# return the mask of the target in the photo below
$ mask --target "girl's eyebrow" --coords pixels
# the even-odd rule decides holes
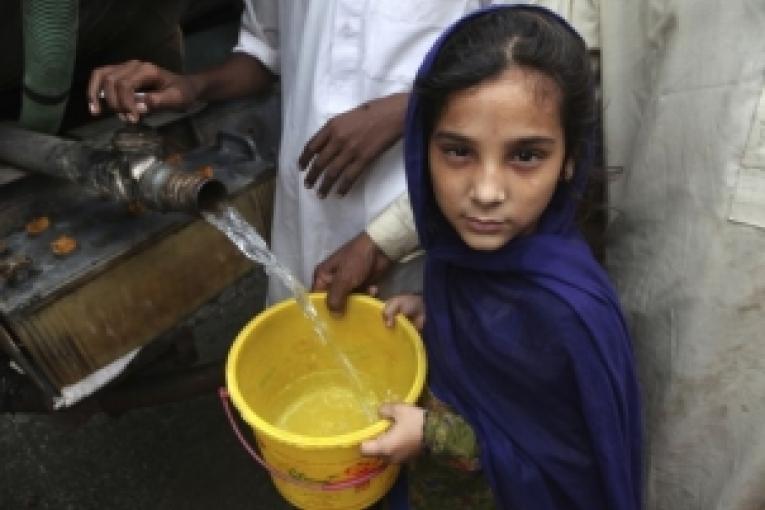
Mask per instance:
[[[542,136],[534,136],[532,135],[508,140],[508,143],[514,145],[553,145],[556,141],[556,139],[552,137]],[[473,139],[464,135],[454,132],[441,130],[434,133],[432,138],[442,141],[449,141],[469,144],[474,143]]]
[[[433,138],[443,141],[448,141],[464,143],[473,143],[473,139],[455,132],[449,131],[440,130],[433,133]]]
[[[526,137],[521,137],[510,141],[510,143],[521,145],[553,145],[556,141],[556,139],[552,137],[540,136],[530,136]]]

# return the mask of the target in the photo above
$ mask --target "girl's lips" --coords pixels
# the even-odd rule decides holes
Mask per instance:
[[[504,222],[502,221],[490,219],[483,219],[471,217],[466,217],[467,226],[472,231],[479,234],[497,234],[504,228]]]

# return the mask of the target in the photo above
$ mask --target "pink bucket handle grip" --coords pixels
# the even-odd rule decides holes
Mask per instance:
[[[364,484],[371,480],[383,472],[388,466],[383,465],[360,476],[339,482],[314,482],[301,479],[292,476],[270,465],[266,462],[249,442],[242,432],[237,423],[231,408],[230,397],[227,388],[221,387],[218,391],[223,407],[234,433],[244,448],[252,458],[274,477],[286,482],[308,489],[319,491],[336,491],[356,487]]]

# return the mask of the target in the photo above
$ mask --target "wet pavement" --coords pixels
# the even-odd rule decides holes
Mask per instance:
[[[129,411],[121,416],[94,415],[78,423],[74,417],[54,415],[34,416],[28,415],[0,416],[0,509],[28,509],[124,510],[144,509],[189,510],[262,509],[277,510],[290,508],[275,491],[267,475],[244,451],[234,436],[215,395],[206,395],[185,402]]]
[[[80,510],[210,510],[248,509],[279,510],[290,508],[276,492],[264,470],[251,459],[235,438],[216,394],[211,393],[177,403],[130,410],[120,415],[57,413],[41,415],[19,414],[0,414],[0,510],[35,509]],[[237,331],[263,306],[265,275],[260,270],[254,270],[195,313],[185,324],[194,335],[197,350],[203,360],[223,359]]]

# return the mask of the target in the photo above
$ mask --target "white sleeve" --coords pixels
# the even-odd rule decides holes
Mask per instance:
[[[408,193],[403,193],[385,209],[367,226],[366,231],[374,243],[393,261],[399,261],[407,255],[415,251],[418,245],[418,238]]]
[[[279,51],[279,29],[278,0],[251,0],[245,1],[242,15],[238,42],[232,51],[245,53],[258,59],[271,71],[278,74],[280,66]]]

